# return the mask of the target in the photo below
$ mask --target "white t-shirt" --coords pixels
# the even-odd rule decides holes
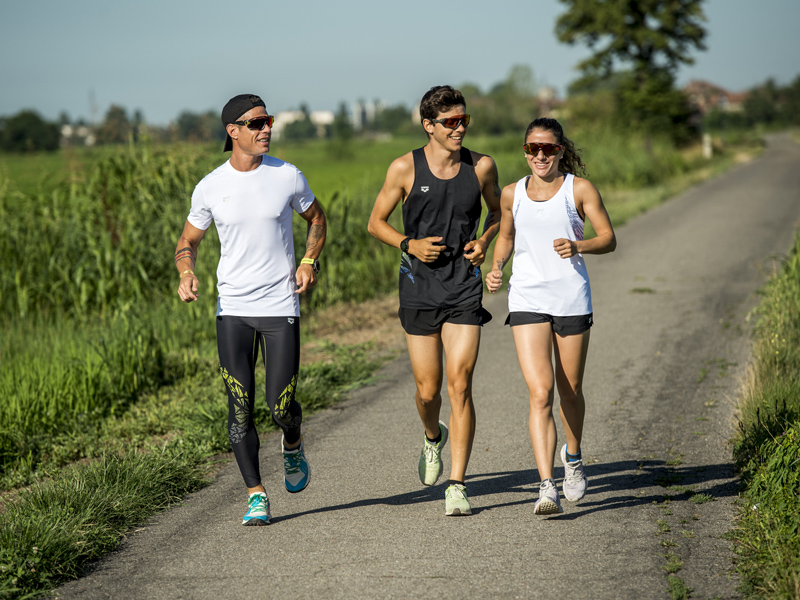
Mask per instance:
[[[521,178],[516,185],[513,206],[513,215],[516,234],[512,277],[509,282],[509,312],[534,312],[557,316],[572,316],[585,315],[592,312],[591,292],[588,273],[581,253],[563,260],[553,248],[553,240],[561,238],[577,241],[583,239],[584,224],[575,206],[573,187],[575,175],[567,174],[559,191],[551,198],[545,201],[534,201],[528,197],[526,188],[528,177]]]
[[[292,210],[302,214],[312,205],[314,197],[302,172],[293,165],[279,159],[264,155],[261,164],[254,170],[246,172],[236,171],[228,161],[204,177],[194,189],[188,221],[196,227],[205,231],[214,220],[221,243],[221,255],[217,270],[218,288],[217,315],[254,316],[299,316],[299,304],[296,292],[295,263],[292,229]]]

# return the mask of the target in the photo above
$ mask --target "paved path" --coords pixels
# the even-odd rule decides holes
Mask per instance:
[[[357,391],[343,404],[309,419],[304,436],[313,471],[310,488],[293,496],[282,489],[279,437],[271,436],[262,447],[263,473],[273,507],[274,523],[264,529],[239,526],[244,503],[243,487],[235,464],[227,466],[213,485],[189,497],[185,504],[156,517],[84,578],[59,588],[58,596],[65,599],[372,598],[511,598],[618,599],[666,598],[665,555],[670,551],[684,563],[678,574],[698,599],[737,597],[730,544],[721,537],[731,526],[737,489],[728,444],[734,427],[733,403],[748,361],[748,316],[775,257],[787,251],[800,214],[800,147],[779,136],[761,158],[696,188],[619,229],[617,253],[588,259],[596,311],[585,384],[588,405],[584,449],[591,484],[586,498],[576,505],[564,501],[565,514],[541,519],[532,514],[538,481],[527,431],[527,396],[508,327],[504,329],[505,295],[486,299],[495,320],[485,327],[475,386],[478,426],[467,482],[474,513],[471,517],[445,518],[442,484],[423,489],[415,473],[422,432],[414,406],[411,371],[406,356],[383,368],[379,384]],[[694,503],[684,488],[713,497],[713,502]],[[445,450],[445,474],[449,469],[449,450]]]

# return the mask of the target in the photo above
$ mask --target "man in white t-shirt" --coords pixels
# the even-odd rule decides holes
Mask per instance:
[[[189,213],[174,256],[180,279],[178,294],[185,303],[198,300],[198,280],[194,273],[198,246],[213,220],[222,246],[217,272],[217,334],[221,373],[227,388],[229,404],[228,432],[232,448],[249,493],[248,506],[243,525],[267,525],[271,517],[269,500],[261,480],[258,459],[259,439],[252,419],[256,386],[254,370],[260,348],[266,367],[266,398],[274,421],[283,431],[284,485],[289,492],[300,492],[308,485],[310,472],[301,437],[302,410],[295,397],[299,364],[299,294],[316,285],[320,254],[326,239],[326,218],[301,171],[287,162],[268,156],[273,119],[259,95],[244,94],[233,97],[221,111],[226,133],[225,151],[232,151],[231,159],[207,175],[195,188]],[[296,212],[309,223],[305,255],[296,268],[292,230],[292,212]]]

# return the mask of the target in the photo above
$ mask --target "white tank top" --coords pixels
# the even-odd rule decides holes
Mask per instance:
[[[563,260],[553,248],[553,240],[563,237],[574,241],[583,240],[584,224],[575,206],[573,189],[574,175],[567,174],[559,191],[547,201],[532,201],[527,194],[526,187],[529,177],[521,178],[516,185],[513,206],[513,214],[515,230],[515,251],[508,295],[510,312],[536,312],[556,316],[574,316],[592,313],[591,292],[587,269],[581,253]]]

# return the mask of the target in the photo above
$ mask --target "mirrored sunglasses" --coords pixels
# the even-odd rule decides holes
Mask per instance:
[[[263,129],[265,125],[272,127],[275,117],[272,115],[268,115],[263,117],[257,117],[252,119],[240,121],[234,121],[234,124],[247,127],[250,130],[259,131]]]
[[[524,152],[530,155],[534,156],[538,155],[539,151],[543,151],[544,155],[548,157],[556,155],[563,147],[562,145],[549,143],[528,143],[523,145]]]
[[[465,127],[469,125],[470,119],[470,114],[465,114],[439,119],[429,119],[432,124],[441,123],[445,127],[451,129],[457,129],[462,123]]]

